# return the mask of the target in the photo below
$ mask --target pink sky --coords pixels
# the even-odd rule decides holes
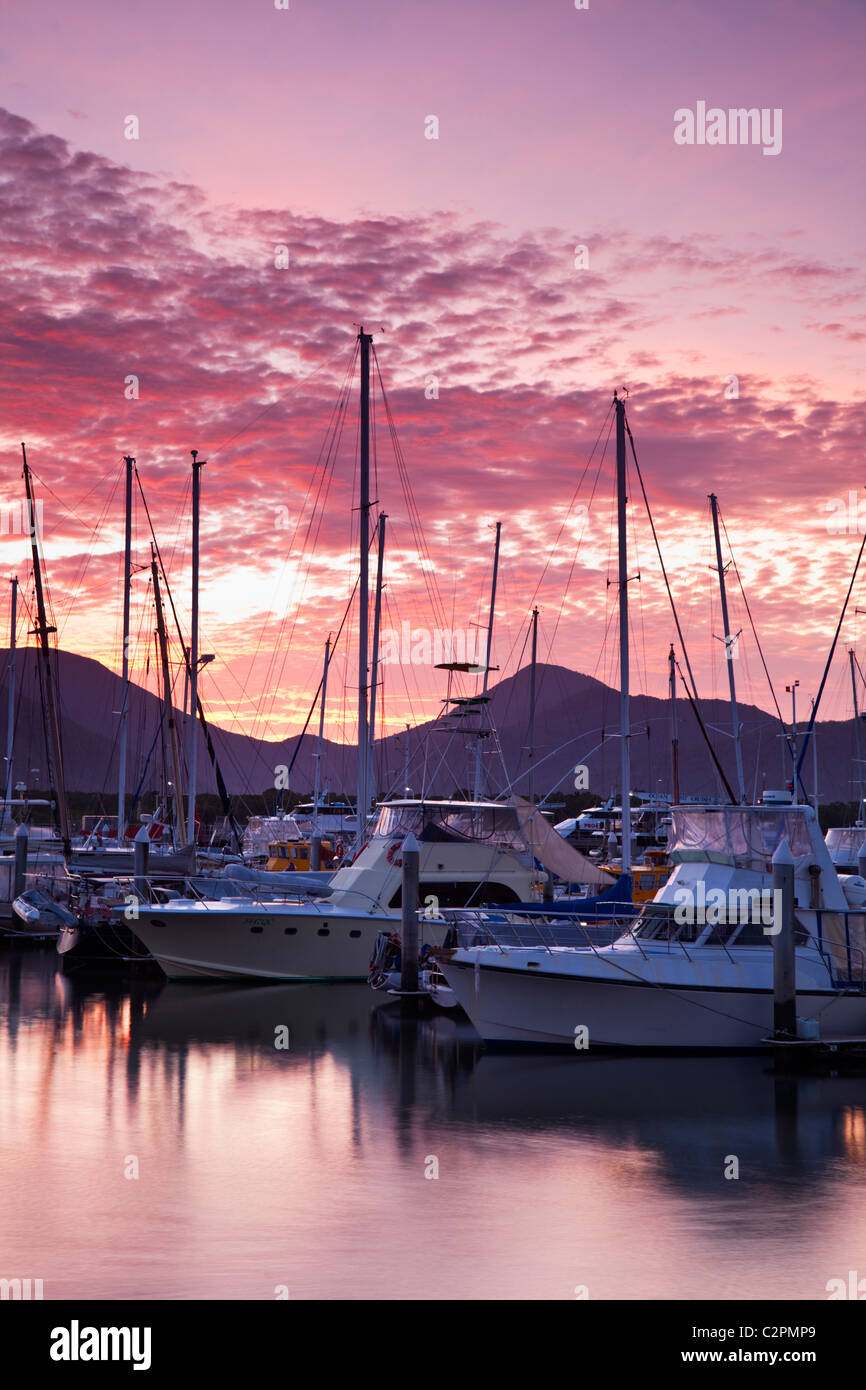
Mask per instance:
[[[45,485],[45,548],[62,644],[117,665],[119,622],[120,454],[136,454],[183,613],[188,612],[188,449],[210,459],[204,478],[203,648],[218,654],[203,683],[206,705],[216,722],[278,735],[299,728],[318,678],[323,639],[337,623],[352,582],[354,423],[347,428],[312,566],[285,552],[309,524],[308,488],[358,320],[378,330],[377,347],[423,520],[444,614],[459,628],[483,618],[495,520],[505,523],[495,664],[514,670],[533,601],[541,607],[541,657],[616,680],[616,656],[603,642],[611,614],[611,450],[593,495],[594,464],[567,512],[616,385],[628,385],[630,418],[702,694],[725,691],[705,494],[717,491],[777,691],[799,677],[803,704],[815,692],[860,536],[827,534],[832,506],[863,486],[862,53],[866,20],[861,4],[589,3],[399,5],[154,3],[138,10],[90,1],[73,9],[40,3],[3,8],[4,115],[1,121],[3,499],[18,496],[20,440]],[[377,494],[389,516],[386,623],[436,626],[384,431]],[[634,489],[634,686],[662,694],[672,629]],[[783,150],[675,145],[674,111],[697,104],[783,109]],[[392,667],[384,685],[387,728],[433,715],[442,693],[437,672]],[[745,628],[736,675],[743,700],[770,704],[741,599],[732,594],[734,625]],[[351,737],[351,694],[341,656],[333,672],[331,735]],[[136,679],[143,680],[149,621],[144,578],[135,585]],[[844,717],[850,706],[840,656],[823,713]],[[26,571],[22,540],[2,538],[5,572]],[[858,642],[866,596],[860,589],[842,641]],[[126,375],[140,377],[140,400],[124,400]],[[143,518],[137,519],[137,561],[147,560]],[[289,269],[274,267],[276,244],[290,247]],[[124,139],[126,116],[138,116],[140,139]],[[439,117],[439,140],[424,139],[427,116]],[[588,247],[589,267],[575,268],[575,246]],[[729,377],[739,378],[739,399],[724,398]],[[429,376],[439,379],[439,399],[424,396]]]

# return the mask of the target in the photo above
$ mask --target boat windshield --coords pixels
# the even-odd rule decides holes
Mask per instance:
[[[398,803],[381,805],[372,837],[379,839],[402,839],[411,831],[420,842],[442,841],[483,843],[505,851],[520,851],[526,849],[526,842],[514,807],[449,804],[422,804],[402,805]]]
[[[843,855],[853,863],[857,861],[860,849],[866,840],[866,827],[862,826],[852,827],[833,827],[828,830],[826,836],[826,843],[831,855],[838,856]]]
[[[760,872],[770,871],[772,857],[782,840],[786,838],[795,859],[808,855],[812,848],[805,810],[787,807],[782,810],[770,810],[761,808],[719,807],[686,808],[674,808],[670,855],[675,860],[704,858],[731,864],[738,868]]]
[[[299,828],[293,819],[289,817],[261,817],[255,816],[250,818],[245,831],[244,838],[245,845],[251,845],[259,843],[265,843],[275,835],[279,835],[282,840],[289,841],[301,840],[302,836]]]

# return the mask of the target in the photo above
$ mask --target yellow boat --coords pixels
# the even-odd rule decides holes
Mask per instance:
[[[644,865],[634,865],[632,870],[633,880],[632,900],[636,903],[650,902],[662,886],[666,883],[673,870],[665,849],[653,849],[644,851]]]
[[[295,871],[300,872],[308,872],[311,867],[311,845],[309,840],[274,842],[268,845],[268,860],[265,866],[266,871],[277,872]],[[320,869],[327,869],[332,867],[334,856],[331,841],[322,840]]]

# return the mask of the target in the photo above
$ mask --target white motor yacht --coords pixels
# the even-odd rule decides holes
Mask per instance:
[[[454,914],[459,945],[439,953],[445,977],[482,1038],[489,1043],[564,1045],[589,1048],[736,1049],[757,1047],[773,1029],[774,981],[772,856],[785,840],[794,858],[797,1013],[822,1037],[866,1035],[866,881],[838,875],[810,805],[675,807],[673,814],[670,879],[612,946],[573,945],[579,924],[536,924],[515,914]]]
[[[326,901],[300,900],[259,883],[249,897],[206,898],[191,896],[139,907],[135,932],[170,978],[366,979],[378,932],[399,926],[402,897],[401,844],[411,830],[420,845],[420,900],[422,940],[441,945],[447,924],[439,915],[443,908],[529,901],[546,868],[581,881],[610,883],[597,868],[564,843],[537,812],[521,803],[406,800],[381,804],[370,837],[352,863],[333,874]]]

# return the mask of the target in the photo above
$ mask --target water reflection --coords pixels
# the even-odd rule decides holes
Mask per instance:
[[[46,1278],[46,1296],[268,1298],[278,1283],[289,1283],[293,1297],[562,1298],[586,1283],[593,1297],[825,1297],[826,1280],[866,1265],[866,1083],[854,1077],[795,1079],[774,1076],[767,1059],[501,1055],[484,1053],[468,1023],[446,1013],[412,1021],[361,985],[173,985],[154,978],[121,981],[61,974],[50,952],[0,955],[0,1160],[8,1199],[0,1211],[1,1274]],[[134,1154],[141,1178],[126,1181],[123,1162]]]

